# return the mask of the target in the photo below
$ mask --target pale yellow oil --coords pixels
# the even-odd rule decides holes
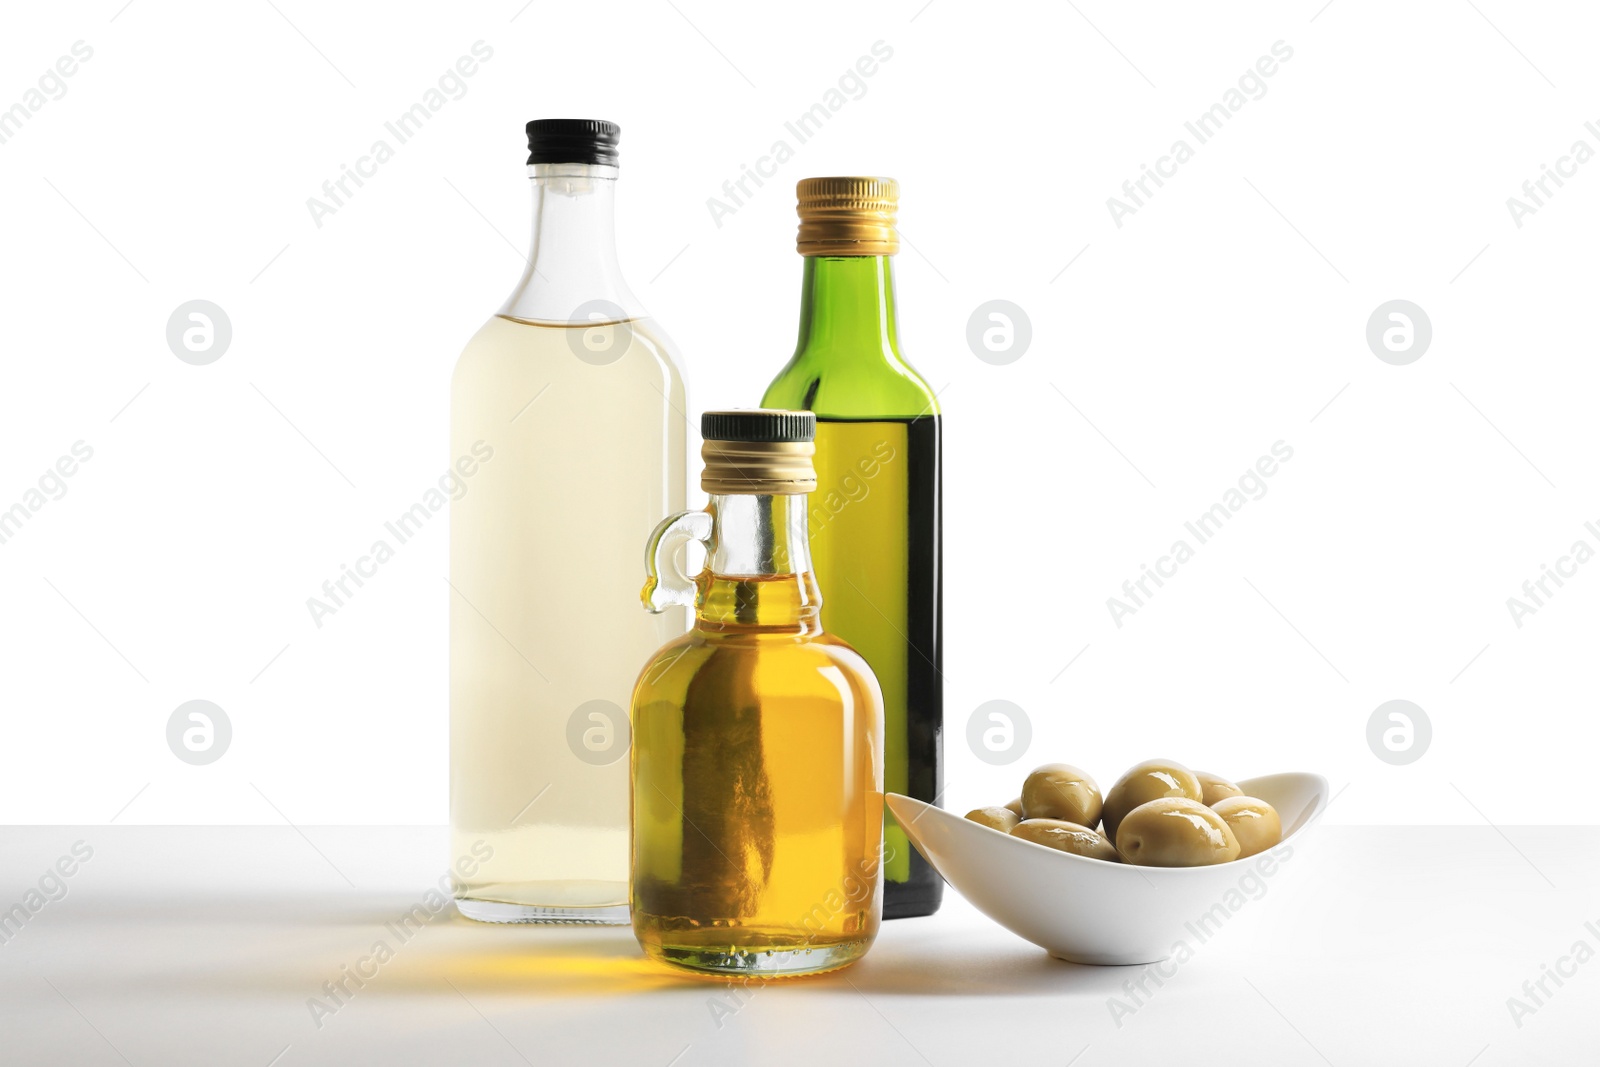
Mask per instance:
[[[869,948],[881,919],[879,855],[882,829],[881,694],[863,660],[845,644],[801,617],[795,591],[803,586],[802,600],[815,604],[815,581],[808,574],[748,578],[704,577],[695,629],[662,649],[644,670],[634,694],[633,927],[648,956],[699,971],[777,975],[812,973],[851,963]]]
[[[627,710],[640,665],[664,643],[685,631],[682,608],[654,617],[641,609],[637,592],[642,548],[659,517],[685,507],[686,397],[680,372],[648,319],[586,327],[532,324],[496,316],[475,335],[458,360],[452,387],[451,462],[488,447],[493,456],[478,463],[451,507],[450,588],[450,733],[452,861],[493,851],[462,884],[457,896],[467,900],[571,911],[570,918],[628,902],[629,776]]]

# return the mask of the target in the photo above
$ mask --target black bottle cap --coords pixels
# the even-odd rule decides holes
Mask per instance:
[[[702,416],[702,437],[709,441],[768,443],[800,443],[813,441],[815,436],[815,416],[812,412],[762,409],[707,411]]]
[[[576,119],[538,119],[526,123],[529,152],[528,164],[553,163],[570,163],[617,166],[619,161],[618,148],[621,128],[615,123],[602,120]]]

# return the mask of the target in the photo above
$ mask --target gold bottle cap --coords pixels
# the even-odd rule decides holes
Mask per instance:
[[[811,493],[817,486],[812,458],[814,454],[815,414],[805,411],[751,409],[707,412],[702,416],[703,458],[702,489],[709,494],[793,495]]]
[[[797,210],[800,220],[797,249],[802,256],[872,256],[897,254],[899,246],[898,235],[895,227],[899,192],[898,182],[890,177],[845,177],[804,178],[797,185]]]

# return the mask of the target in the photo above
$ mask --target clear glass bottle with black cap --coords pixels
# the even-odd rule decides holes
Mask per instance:
[[[806,178],[798,183],[799,250],[804,262],[799,336],[794,355],[768,388],[762,403],[767,406],[810,409],[817,417],[816,462],[818,488],[811,501],[811,546],[824,592],[823,626],[851,643],[875,669],[885,696],[885,789],[937,805],[941,799],[943,710],[941,574],[941,416],[935,393],[900,353],[893,268],[899,188],[894,179],[874,177]],[[891,820],[886,826],[884,860],[884,917],[895,918],[931,914],[940,906],[943,882]]]
[[[632,916],[635,933],[648,956],[702,972],[774,976],[812,973],[844,966],[867,952],[881,918],[882,700],[878,683],[861,655],[821,627],[818,587],[810,556],[806,501],[816,482],[812,461],[815,420],[810,412],[760,411],[706,412],[702,424],[706,509],[673,516],[658,525],[647,547],[646,605],[653,613],[692,603],[697,613],[693,628],[648,659],[633,695]],[[705,568],[692,577],[677,565],[690,540],[704,544]]]
[[[618,168],[619,127],[604,121],[555,119],[527,123],[534,226],[526,271],[508,299],[468,343],[455,368],[452,389],[450,608],[451,858],[461,913],[485,921],[627,922],[629,696],[639,663],[687,625],[681,608],[651,617],[637,609],[637,547],[662,514],[685,506],[687,405],[679,358],[623,279],[616,257],[612,211]]]

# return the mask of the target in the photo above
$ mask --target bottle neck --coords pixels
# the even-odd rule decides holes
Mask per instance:
[[[860,353],[877,351],[899,362],[892,256],[805,256],[797,353],[840,351],[859,357]]]
[[[525,273],[499,313],[512,318],[543,323],[586,323],[643,317],[644,310],[623,279],[615,248],[614,197],[618,167],[582,164],[537,164],[528,166],[533,195],[533,232]]]
[[[820,634],[820,593],[812,571],[807,514],[808,495],[717,494],[710,497],[707,508],[715,519],[697,605],[697,629],[717,631],[736,630],[773,633]]]

